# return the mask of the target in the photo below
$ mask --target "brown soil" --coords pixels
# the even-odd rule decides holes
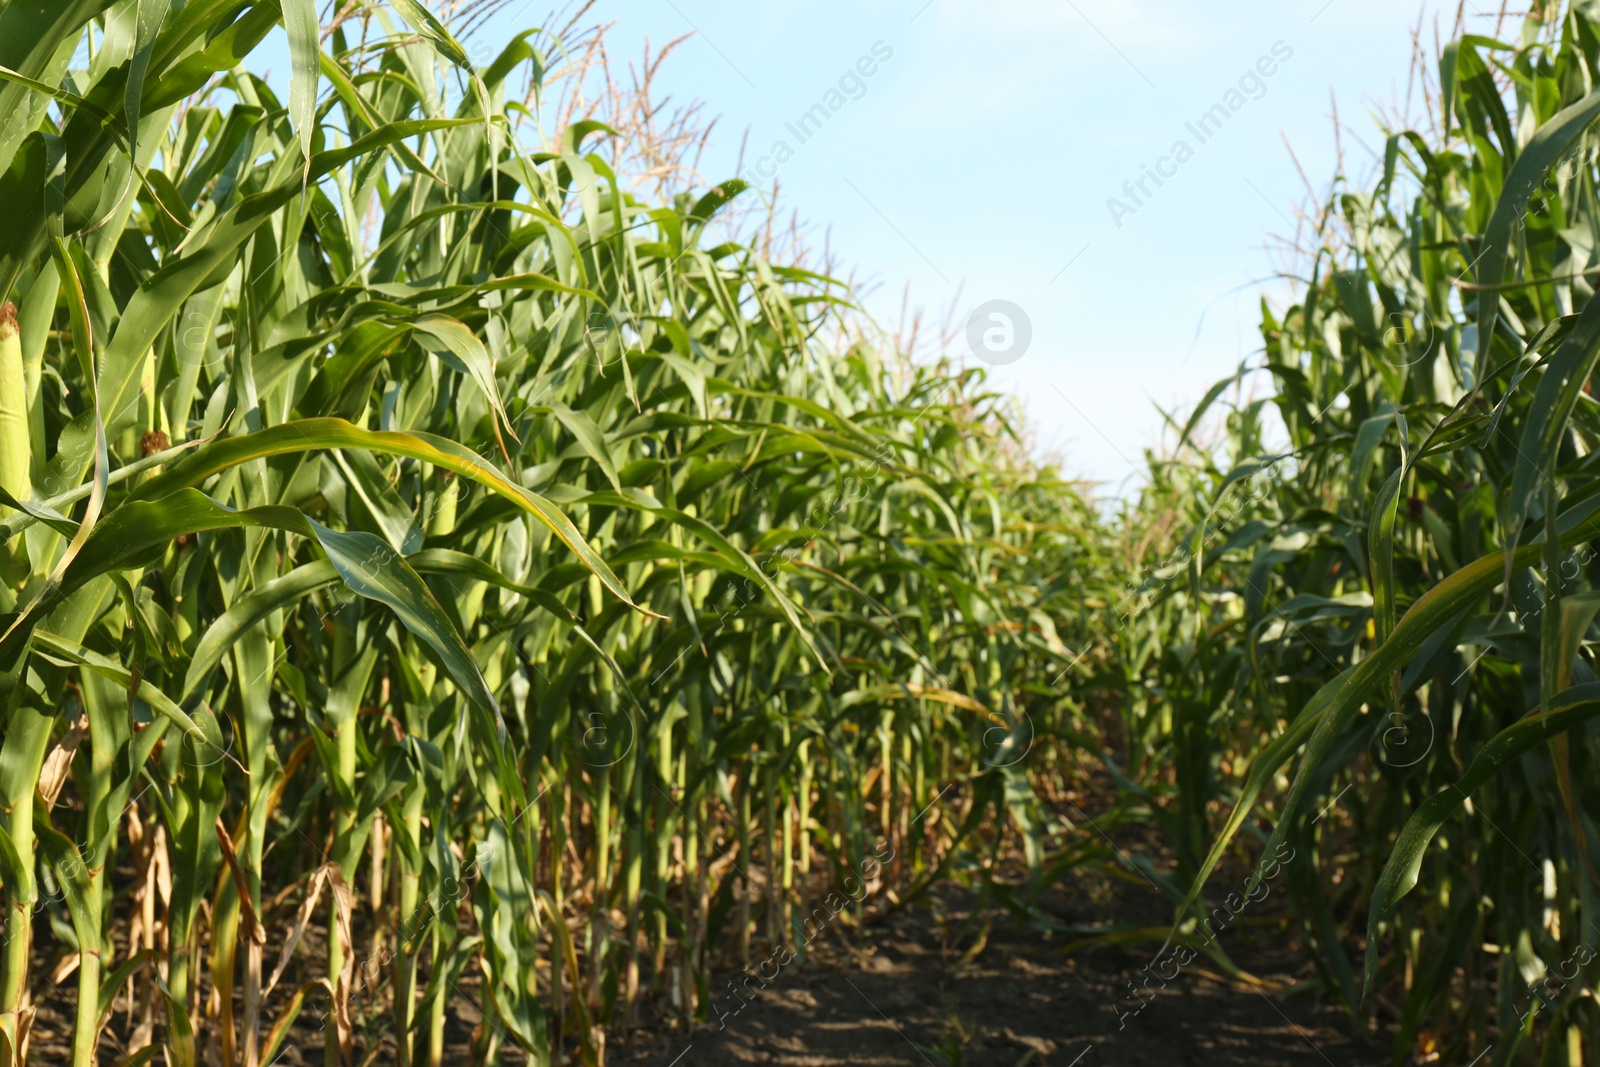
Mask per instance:
[[[691,1067],[760,1063],[813,1067],[884,1064],[1098,1067],[1105,1065],[1253,1065],[1376,1065],[1387,1061],[1377,1044],[1355,1035],[1347,1015],[1311,990],[1295,996],[1272,996],[1191,965],[1135,1015],[1119,1015],[1135,1005],[1126,986],[1153,957],[1157,946],[1070,948],[1068,935],[1023,927],[995,914],[985,944],[976,946],[983,919],[973,913],[974,894],[947,886],[920,906],[813,947],[814,959],[785,969],[741,1011],[687,1034],[666,1032],[641,1035],[627,1047],[612,1045],[609,1063]],[[1265,929],[1230,931],[1219,942],[1236,964],[1281,989],[1314,977],[1274,917]],[[1116,892],[1117,920],[1144,923],[1166,908],[1152,890]],[[1047,894],[1046,912],[1063,925],[1085,923],[1086,894],[1064,889]],[[712,987],[726,992],[728,975]]]

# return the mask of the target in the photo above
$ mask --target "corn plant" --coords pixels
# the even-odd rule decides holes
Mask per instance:
[[[1534,4],[1514,41],[1464,33],[1443,49],[1427,89],[1428,125],[1386,130],[1385,151],[1371,182],[1342,181],[1324,206],[1295,304],[1279,315],[1263,304],[1261,354],[1216,388],[1181,432],[1182,452],[1156,463],[1154,485],[1126,520],[1169,549],[1149,552],[1122,633],[1128,730],[1179,855],[1176,940],[1193,939],[1213,904],[1202,905],[1208,878],[1225,862],[1251,867],[1286,843],[1296,851],[1287,882],[1296,925],[1322,981],[1361,1024],[1378,1024],[1393,1042],[1393,1062],[1578,1063],[1593,1055],[1600,1022],[1587,995],[1600,926],[1595,869],[1595,612],[1593,452],[1600,423],[1589,383],[1600,348],[1600,302],[1594,302],[1599,35],[1591,4]],[[1248,380],[1270,382],[1261,399],[1234,403],[1210,438],[1204,416]]]

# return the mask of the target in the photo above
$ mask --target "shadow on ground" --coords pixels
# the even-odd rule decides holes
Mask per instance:
[[[1154,994],[1139,1014],[1127,986],[1153,957],[1156,945],[1130,950],[1109,946],[1068,948],[1068,936],[1018,927],[1007,917],[994,915],[986,938],[970,892],[946,886],[923,904],[819,945],[806,965],[787,968],[738,1013],[689,1034],[641,1033],[628,1045],[611,1047],[608,1063],[692,1067],[761,1063],[799,1067],[896,1064],[1093,1067],[1112,1064],[1133,1067],[1304,1065],[1351,1067],[1385,1061],[1379,1048],[1354,1034],[1346,1014],[1314,992],[1272,997],[1194,965]],[[1285,926],[1274,922],[1271,929],[1241,930],[1224,937],[1224,948],[1237,963],[1280,989],[1311,978],[1306,958],[1293,952]],[[1089,901],[1064,888],[1048,896],[1045,910],[1063,924],[1084,923]],[[1161,922],[1160,916],[1126,914],[1147,911],[1149,893],[1116,893],[1121,920]],[[715,988],[726,991],[728,975]]]

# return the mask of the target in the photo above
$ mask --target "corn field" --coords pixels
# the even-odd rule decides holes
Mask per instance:
[[[954,358],[918,358],[873,323],[837,271],[755,232],[745,184],[690,181],[691,123],[575,93],[591,59],[567,22],[470,54],[461,41],[495,6],[400,0],[0,0],[0,894],[0,1064],[604,1064],[609,1041],[715,1023],[730,976],[759,959],[803,962],[814,931],[870,923],[955,880],[992,908],[1042,927],[1045,888],[1089,873],[1158,887],[1170,925],[1073,928],[1076,942],[1207,964],[1250,988],[1330,997],[1392,1063],[1577,1064],[1600,1057],[1600,664],[1600,407],[1590,385],[1600,347],[1600,7],[1583,1],[1536,3],[1505,38],[1460,32],[1414,72],[1423,119],[1389,125],[1370,176],[1340,172],[1296,238],[1288,308],[1261,302],[1261,346],[1147,454],[1148,485],[1109,508],[1035,456],[1015,404]],[[1243,908],[1243,897],[1278,878],[1290,907],[1273,922],[1308,962],[1302,989],[1272,989],[1229,957],[1211,931]],[[284,101],[259,73],[262,44],[280,32],[293,62]],[[1077,804],[1091,778],[1112,783],[1091,816]]]
[[[7,905],[0,973],[0,1060],[20,1064],[49,1039],[74,1063],[374,1063],[603,1062],[606,1040],[646,1020],[708,1018],[713,970],[832,912],[830,890],[860,871],[884,908],[910,900],[954,863],[987,872],[1004,842],[1020,840],[1041,877],[1049,835],[1035,784],[1065,775],[1077,709],[1051,682],[1086,653],[1094,585],[1108,585],[1110,552],[1081,496],[1027,459],[1004,400],[954,364],[913,365],[879,343],[840,282],[716,235],[738,182],[649,202],[615,169],[617,130],[581,114],[551,117],[543,86],[562,70],[563,41],[531,30],[476,66],[447,26],[415,0],[318,12],[312,0],[71,0],[0,4],[0,294],[1,610],[0,876]],[[281,26],[294,62],[287,101],[250,69],[251,52]],[[447,1052],[447,1007],[464,996],[483,1018],[465,1049]],[[70,1021],[46,1034],[46,1005]]]

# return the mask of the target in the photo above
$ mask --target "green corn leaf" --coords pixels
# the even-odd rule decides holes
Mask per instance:
[[[51,83],[50,73],[63,73],[83,26],[111,6],[113,0],[54,0],[54,2],[10,4],[0,7],[0,65],[26,78]],[[10,117],[20,115],[38,115],[41,110],[32,106],[27,88],[15,83],[0,85],[0,114]],[[0,173],[12,166],[19,143],[31,132],[31,123],[9,122],[0,125]]]
[[[500,398],[491,357],[481,341],[459,321],[442,315],[427,315],[413,323],[416,330],[439,340],[461,364],[481,391],[492,410],[499,425],[505,425],[509,431],[509,421]]]
[[[1531,195],[1545,180],[1550,169],[1600,114],[1600,90],[1596,90],[1561,111],[1539,128],[1508,172],[1484,236],[1484,248],[1476,275],[1478,282],[1492,287],[1502,282],[1512,251],[1512,236],[1519,219],[1525,216]],[[1477,380],[1482,380],[1487,369],[1492,338],[1499,318],[1500,304],[1497,299],[1481,299],[1478,320]]]
[[[1393,631],[1396,619],[1396,595],[1394,569],[1394,538],[1400,491],[1407,473],[1403,462],[1381,488],[1375,501],[1369,528],[1369,553],[1371,561],[1375,627],[1377,641],[1381,645]]]
[[[9,892],[15,899],[28,900],[34,899],[36,893],[32,871],[32,864],[23,862],[9,833],[4,828],[0,828],[0,875]]]
[[[128,131],[129,155],[137,160],[137,147],[138,127],[142,112],[142,100],[145,78],[158,33],[168,14],[171,0],[137,0],[137,39],[127,78],[124,102],[124,115]]]
[[[144,107],[153,111],[175,104],[202,88],[213,74],[236,68],[283,18],[278,0],[256,3],[218,32],[214,24],[207,24],[208,15],[213,22],[231,6],[214,0],[189,0],[178,13],[168,20],[166,31],[158,37],[151,65],[161,72],[155,84],[145,90]],[[172,62],[176,52],[184,49],[200,34],[208,34],[209,38],[202,47]]]
[[[233,528],[275,528],[316,540],[345,583],[359,595],[378,601],[395,612],[405,626],[431,646],[464,693],[475,702],[498,715],[498,707],[469,651],[424,583],[394,550],[374,534],[336,532],[290,508],[272,506],[236,512],[221,506],[195,490],[184,489],[153,502],[134,502],[116,510],[87,541],[83,552],[72,562],[59,586],[14,623],[8,642],[19,641],[48,607],[98,574],[140,565],[182,534]]]
[[[102,409],[110,414],[108,426],[114,431],[126,423],[138,406],[130,402],[149,348],[196,291],[223,280],[235,265],[239,248],[302,190],[304,183],[296,178],[269,190],[244,197],[210,223],[187,253],[146,279],[129,301],[102,356],[101,393]],[[309,181],[317,181],[336,168],[404,138],[461,125],[468,120],[413,120],[390,124],[366,134],[348,147],[319,153],[311,160]]]
[[[1600,683],[1588,683],[1567,689],[1545,707],[1495,735],[1474,758],[1466,774],[1455,783],[1426,800],[1409,818],[1379,879],[1369,909],[1365,971],[1365,982],[1370,989],[1378,964],[1381,940],[1377,925],[1416,884],[1426,848],[1446,820],[1483,784],[1496,774],[1507,762],[1543,743],[1600,716]]]
[[[39,629],[33,635],[35,646],[41,653],[87,669],[127,689],[137,684],[137,696],[157,713],[170,721],[188,737],[220,754],[225,754],[224,740],[217,730],[213,719],[205,718],[205,726],[198,722],[146,679],[135,679],[134,673],[117,662],[83,647],[64,637]]]
[[[291,81],[289,111],[290,122],[301,146],[301,152],[306,161],[306,179],[309,180],[314,121],[321,56],[318,19],[315,0],[281,0],[283,24],[287,33],[291,63]]]
[[[402,557],[377,536],[359,532],[340,533],[311,520],[306,520],[327,556],[344,581],[354,592],[390,607],[405,626],[433,649],[464,694],[484,709],[493,711],[502,735],[505,729],[494,694],[488,687],[476,662],[428,587]]]
[[[697,201],[689,213],[689,221],[702,224],[710,221],[720,209],[729,203],[741,193],[749,188],[749,184],[741,179],[731,179],[720,183],[714,187]]]
[[[1575,407],[1600,355],[1600,302],[1591,301],[1586,306],[1577,323],[1553,355],[1540,381],[1521,435],[1508,505],[1508,535],[1515,544],[1536,492],[1556,473],[1559,450]]]
[[[473,68],[469,56],[448,30],[429,10],[416,0],[391,0],[392,5],[411,28],[431,43],[444,57],[470,73]]]
[[[341,471],[345,473],[352,489],[358,496],[386,541],[402,556],[412,555],[421,547],[423,536],[415,517],[386,478],[370,452],[353,450],[348,453],[335,451],[333,456]]]
[[[548,501],[512,482],[476,453],[436,435],[363,430],[341,419],[305,419],[246,435],[218,440],[197,450],[188,459],[143,485],[135,496],[151,500],[183,488],[202,484],[208,477],[250,459],[329,448],[356,448],[421,460],[452,471],[479,483],[544,523],[612,593],[629,606],[638,607],[604,560],[590,547],[569,519]]]
[[[622,487],[604,435],[588,414],[575,411],[563,404],[555,403],[544,407],[572,434],[584,451],[596,464],[614,488],[620,491]]]
[[[143,949],[131,955],[105,976],[102,982],[98,1016],[102,1027],[109,1020],[116,994],[127,986],[128,981],[152,962],[154,955],[151,950]],[[157,1046],[151,1045],[145,1051],[145,1063],[158,1051]]]
[[[234,646],[249,629],[276,611],[282,610],[315,591],[340,581],[339,572],[329,560],[318,560],[301,566],[236,600],[205,631],[191,656],[179,702],[180,706],[193,706],[199,699],[212,673]]]
[[[90,867],[70,838],[54,829],[49,820],[49,810],[42,797],[36,797],[34,808],[34,827],[43,857],[49,862],[66,903],[79,944],[80,952],[98,952],[101,948],[99,911],[92,906],[92,879]]]
[[[1538,558],[1542,546],[1535,544],[1519,547],[1515,553],[1492,553],[1455,572],[1418,599],[1401,619],[1387,641],[1353,669],[1321,688],[1292,722],[1291,727],[1262,750],[1251,763],[1244,789],[1202,864],[1178,911],[1180,916],[1188,913],[1200,896],[1206,880],[1249,815],[1267,782],[1303,746],[1302,767],[1281,807],[1282,812],[1262,852],[1271,855],[1284,838],[1287,823],[1301,811],[1312,770],[1321,767],[1339,734],[1387,676],[1404,666],[1438,628],[1453,624],[1455,616],[1502,581],[1508,554],[1514,568],[1528,566]],[[1563,532],[1563,544],[1583,543],[1600,535],[1600,520],[1591,517]]]

